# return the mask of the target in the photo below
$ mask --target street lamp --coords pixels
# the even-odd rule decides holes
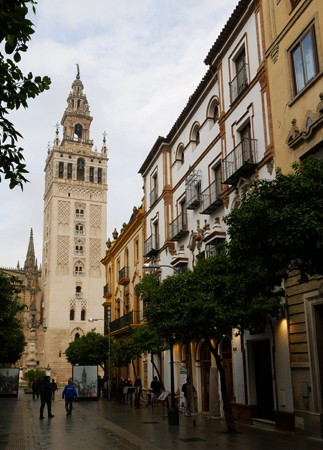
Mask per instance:
[[[172,266],[168,265],[163,265],[147,263],[144,263],[142,267],[143,269],[148,271],[151,270],[158,269],[162,267],[166,267],[174,270],[176,269]]]
[[[110,391],[109,386],[111,386],[111,380],[110,361],[110,355],[111,351],[110,342],[110,338],[111,334],[110,329],[110,325],[108,321],[104,319],[98,318],[89,318],[88,321],[91,322],[97,321],[101,320],[104,321],[107,326],[108,332],[108,344],[109,348],[108,359],[108,373],[109,377],[108,396],[108,400],[110,400]]]
[[[179,425],[179,411],[176,404],[175,397],[174,374],[174,362],[173,351],[174,341],[173,337],[169,340],[170,346],[170,353],[171,387],[171,407],[168,412],[168,421],[169,425]],[[160,265],[156,264],[144,263],[143,268],[148,271],[151,270],[158,269],[162,267],[166,267],[175,270],[174,266],[166,265]]]
[[[47,331],[47,327],[45,324],[45,319],[36,320],[36,313],[37,313],[35,304],[32,304],[30,307],[30,311],[31,319],[24,318],[20,320],[26,323],[29,327],[30,330],[33,331],[41,325],[43,325],[43,331],[45,332]]]

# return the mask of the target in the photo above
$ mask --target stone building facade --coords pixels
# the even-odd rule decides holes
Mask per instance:
[[[43,234],[43,267],[42,276],[43,298],[43,313],[47,319],[47,331],[44,342],[44,361],[50,366],[52,375],[59,381],[68,379],[71,375],[71,366],[66,360],[65,351],[71,341],[80,337],[92,329],[93,325],[88,322],[88,318],[103,318],[102,299],[102,287],[105,283],[104,271],[100,262],[105,249],[107,221],[107,149],[104,135],[101,151],[92,148],[94,143],[90,138],[91,117],[87,98],[83,91],[84,87],[78,70],[77,76],[72,85],[72,89],[67,100],[68,105],[62,117],[63,137],[60,141],[58,125],[53,147],[48,151],[45,168],[44,215]],[[98,320],[96,328],[98,332],[103,332],[103,322]]]
[[[110,322],[111,339],[116,341],[119,339],[127,339],[129,335],[128,330],[128,325],[134,328],[140,326],[143,322],[143,302],[136,296],[135,287],[142,280],[143,250],[143,207],[138,208],[134,206],[132,214],[128,223],[124,223],[120,233],[115,229],[113,233],[113,240],[108,239],[107,244],[106,256],[101,261],[105,269],[106,283],[103,290],[104,300],[104,315],[106,322]],[[125,377],[129,377],[133,380],[137,377],[142,377],[144,388],[147,388],[147,365],[142,359],[135,360],[135,374],[132,365],[121,369],[119,375]],[[106,326],[105,334],[109,333]]]
[[[323,54],[323,5],[321,0],[268,0],[263,2],[265,33],[265,51],[268,68],[268,76],[271,95],[272,125],[275,149],[276,166],[281,167],[284,173],[290,172],[293,161],[302,160],[310,155],[323,160]],[[296,432],[317,437],[323,436],[323,322],[323,276],[314,276],[308,284],[300,285],[296,274],[289,278],[285,286],[288,305],[288,330],[290,345],[290,357]]]
[[[198,259],[212,257],[226,237],[226,228],[223,217],[240,204],[243,191],[250,180],[262,178],[273,179],[275,172],[274,145],[267,61],[265,55],[264,19],[261,0],[240,0],[204,61],[208,68],[205,75],[166,137],[159,137],[150,151],[140,169],[144,182],[145,201],[144,230],[145,235],[144,250],[145,262],[160,265],[161,279],[186,268],[192,270]],[[294,430],[294,416],[287,320],[283,318],[271,322],[264,330],[248,331],[241,336],[233,331],[221,340],[219,349],[226,375],[227,386],[235,418],[243,422],[260,424],[288,430]],[[180,390],[180,370],[186,370],[193,378],[193,382],[196,387],[198,410],[214,415],[222,414],[219,376],[214,359],[204,339],[200,338],[191,343],[191,349],[179,342],[174,345],[175,373],[175,389]],[[160,359],[166,390],[170,385],[169,355],[163,354]],[[189,359],[190,352],[192,356],[192,371]]]
[[[21,369],[20,379],[27,370],[34,369],[45,369],[46,367],[43,356],[43,348],[44,334],[46,330],[46,320],[43,315],[42,304],[41,275],[41,267],[39,267],[35,256],[33,234],[33,230],[31,230],[26,258],[24,265],[20,268],[19,261],[16,269],[0,268],[0,271],[10,276],[14,276],[21,280],[22,284],[18,286],[21,291],[19,295],[21,302],[28,306],[18,317],[21,324],[27,344],[20,360],[18,360],[14,366]]]

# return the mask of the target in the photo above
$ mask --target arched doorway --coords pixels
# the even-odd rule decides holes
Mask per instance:
[[[209,412],[210,389],[210,377],[211,357],[211,353],[206,343],[204,343],[201,350],[201,356],[200,360],[201,368],[201,377],[202,399],[202,412]]]

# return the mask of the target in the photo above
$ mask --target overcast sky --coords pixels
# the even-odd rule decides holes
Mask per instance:
[[[76,64],[79,64],[81,77],[93,120],[91,127],[91,138],[99,150],[102,145],[102,132],[107,131],[108,161],[108,219],[107,238],[115,228],[120,231],[123,222],[128,222],[134,206],[140,206],[142,198],[142,177],[137,173],[158,136],[166,136],[207,70],[203,62],[208,52],[237,4],[238,0],[135,0],[54,0],[40,1],[37,6],[37,14],[30,17],[37,27],[21,64],[24,73],[31,71],[35,75],[49,75],[52,81],[51,89],[29,101],[29,108],[18,111],[11,118],[24,138],[19,144],[24,148],[30,183],[25,186],[23,192],[18,187],[11,191],[6,181],[0,182],[0,267],[16,267],[18,260],[22,266],[25,261],[31,227],[33,228],[36,258],[41,262],[42,254],[44,168],[48,143],[52,144],[55,134],[55,123],[60,122],[67,105],[67,98],[76,75]]]

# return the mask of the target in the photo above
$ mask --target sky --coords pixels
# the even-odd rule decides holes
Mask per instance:
[[[93,119],[90,136],[100,151],[102,145],[103,133],[107,132],[108,162],[108,194],[107,237],[110,237],[115,227],[119,233],[123,223],[128,222],[134,206],[139,207],[143,198],[142,178],[138,171],[159,136],[166,136],[208,69],[203,61],[237,4],[238,0],[121,0],[116,1],[106,0],[39,0],[36,9],[36,16],[31,13],[30,18],[35,25],[35,31],[20,64],[23,73],[43,76],[47,75],[52,79],[51,89],[28,101],[28,108],[15,111],[10,118],[24,138],[18,143],[23,149],[30,183],[26,184],[22,192],[18,186],[12,191],[4,179],[0,184],[0,267],[16,268],[18,260],[21,267],[25,261],[31,227],[34,235],[35,256],[40,265],[42,256],[44,170],[48,145],[52,146],[55,135],[55,124],[60,122],[67,105],[67,98],[77,74],[76,63],[80,66],[80,75]],[[60,126],[60,139],[63,132]]]

